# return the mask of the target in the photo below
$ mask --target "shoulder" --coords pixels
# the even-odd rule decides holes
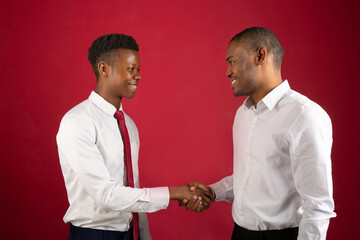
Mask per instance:
[[[75,106],[66,113],[62,119],[60,125],[66,123],[84,122],[88,122],[91,121],[91,112],[93,111],[93,107],[90,101],[88,100],[86,100]]]
[[[62,138],[67,138],[71,136],[78,135],[84,133],[92,134],[94,131],[94,119],[91,117],[94,110],[92,105],[89,100],[85,100],[68,111],[61,120],[59,130],[57,135],[57,139]]]
[[[294,125],[303,125],[317,127],[331,127],[331,120],[329,116],[325,110],[318,104],[307,97],[295,91],[291,90],[288,95],[285,101],[288,101],[291,105],[293,109],[293,112],[296,117],[296,121],[294,121]]]

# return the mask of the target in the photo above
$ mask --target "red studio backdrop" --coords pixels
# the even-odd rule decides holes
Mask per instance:
[[[276,0],[191,1],[93,1],[20,1],[14,0],[1,2],[0,19],[2,84],[0,97],[1,184],[1,239],[47,239],[56,240],[67,239],[69,226],[61,220],[68,206],[64,183],[59,163],[55,138],[61,118],[71,108],[87,98],[96,85],[95,77],[87,60],[87,51],[93,40],[101,35],[109,33],[124,33],[134,36],[140,47],[142,76],[137,93],[133,99],[124,101],[124,109],[135,121],[140,132],[140,181],[142,187],[169,186],[185,185],[195,180],[210,184],[232,173],[232,125],[235,112],[245,98],[235,98],[226,77],[225,50],[231,37],[245,28],[253,26],[263,26],[269,28],[278,36],[284,47],[285,54],[282,72],[283,79],[288,79],[292,88],[320,104],[329,114],[333,120],[334,140],[332,158],[335,200],[337,217],[331,220],[327,240],[356,239],[360,212],[358,207],[359,191],[359,157],[358,153],[359,117],[359,81],[354,78],[358,68],[357,58],[359,38],[358,23],[359,1],[315,1],[311,0],[295,1]],[[221,202],[213,204],[208,211],[198,214],[179,208],[176,202],[171,202],[168,208],[148,215],[153,239],[230,239],[233,226],[230,203]]]

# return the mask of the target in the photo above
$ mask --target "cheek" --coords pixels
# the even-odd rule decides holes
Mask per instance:
[[[130,79],[130,75],[129,77],[130,74],[126,72],[120,72],[116,74],[116,80],[118,85],[125,85],[127,84],[129,79]]]
[[[250,82],[255,78],[255,74],[256,75],[254,70],[252,66],[248,64],[247,65],[243,67],[242,72],[244,78],[249,82]]]
[[[246,82],[247,76],[248,74],[245,66],[238,66],[236,73],[237,73],[237,77],[240,83],[241,82]]]

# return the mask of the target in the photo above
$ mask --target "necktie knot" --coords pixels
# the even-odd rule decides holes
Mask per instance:
[[[121,111],[117,110],[114,115],[114,117],[120,121],[120,120],[124,120],[124,113]]]

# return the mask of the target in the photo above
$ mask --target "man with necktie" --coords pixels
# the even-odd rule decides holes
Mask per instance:
[[[198,210],[201,211],[210,205],[211,199],[201,192],[194,193],[189,191],[189,186],[146,188],[139,188],[138,156],[139,146],[139,140],[138,131],[134,122],[124,111],[121,102],[122,98],[130,99],[135,95],[141,76],[139,75],[140,61],[138,52],[139,48],[135,40],[130,36],[122,34],[109,34],[98,38],[94,41],[89,49],[88,57],[97,79],[96,90],[91,93],[88,99],[79,104],[66,113],[61,122],[57,137],[59,157],[70,205],[64,217],[64,222],[70,222],[69,240],[94,239],[120,240],[141,239],[151,239],[146,213],[168,208],[169,200],[184,200],[197,199],[199,206]]]

